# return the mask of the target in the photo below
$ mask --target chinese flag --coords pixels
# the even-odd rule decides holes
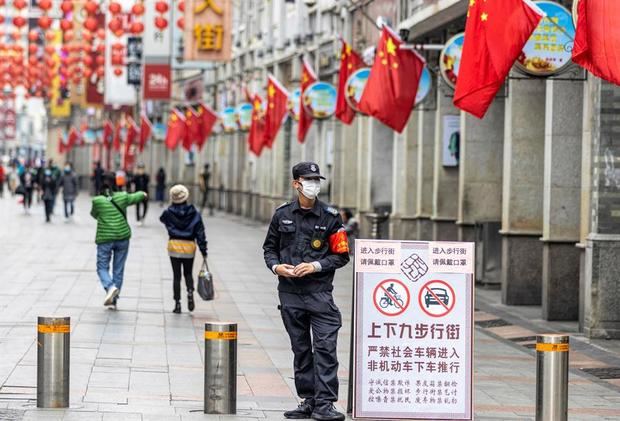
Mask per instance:
[[[170,113],[167,125],[167,131],[165,141],[166,147],[171,150],[176,149],[180,141],[186,138],[186,129],[185,118],[181,112],[176,109],[172,109]]]
[[[80,138],[80,135],[76,128],[72,127],[69,132],[67,144],[65,149],[67,153],[68,152],[77,144]]]
[[[302,64],[301,87],[301,99],[299,103],[299,114],[298,131],[297,135],[299,143],[303,143],[312,123],[313,119],[312,115],[306,111],[303,102],[303,97],[304,93],[308,87],[317,81],[316,75],[308,62],[304,59]]]
[[[207,139],[211,134],[216,123],[218,119],[218,115],[214,110],[204,103],[200,103],[198,107],[198,114],[201,121],[200,128],[201,129],[200,140],[197,145],[199,150],[201,150]]]
[[[142,113],[141,116],[140,128],[139,149],[140,152],[143,152],[145,146],[151,134],[152,130],[152,125],[146,114]]]
[[[254,95],[252,103],[253,104],[252,119],[248,139],[248,144],[250,151],[254,153],[256,156],[260,156],[262,150],[265,145],[264,141],[265,119],[265,115],[262,106],[263,99],[258,95]]]
[[[65,144],[62,135],[59,135],[58,142],[58,153],[60,154],[64,154],[66,150]]]
[[[133,118],[129,117],[127,119],[128,126],[126,134],[124,156],[124,168],[126,169],[132,166],[135,154],[134,153],[134,144],[137,136],[139,132],[139,130]]]
[[[400,48],[402,41],[392,30],[384,25],[381,37],[376,49],[377,53],[365,88],[358,106],[361,111],[376,118],[399,133],[403,130],[414,106],[418,87],[422,72],[426,61],[414,51]]]
[[[342,48],[339,74],[337,100],[335,115],[337,118],[346,124],[351,124],[355,116],[355,112],[349,105],[346,100],[346,83],[351,74],[363,66],[363,61],[357,52],[353,50],[351,46],[343,40],[343,44]]]
[[[529,0],[491,0],[489,1],[470,1],[462,54],[453,102],[455,106],[479,118],[483,117],[498,91],[504,82],[511,68],[521,53],[524,46],[544,15],[542,11]]]
[[[183,141],[183,148],[188,151],[191,151],[192,145],[200,142],[201,132],[201,122],[198,116],[191,107],[188,107],[185,113],[186,121],[185,119],[186,129],[185,137]]]
[[[620,28],[618,24],[620,20],[620,2],[612,0],[580,0],[578,4],[578,17],[574,45],[572,52],[572,60],[596,76],[620,86],[620,55],[618,51],[620,43]]]
[[[112,144],[112,140],[114,133],[114,128],[112,123],[108,120],[107,119],[104,123],[103,128],[103,144],[105,148],[105,149],[109,150]]]
[[[119,152],[121,148],[121,138],[120,140],[121,134],[121,129],[120,122],[117,122],[116,125],[114,132],[113,141],[113,148],[115,152]]]
[[[265,115],[265,130],[264,134],[265,144],[267,147],[271,148],[283,121],[287,113],[288,91],[271,75],[269,75],[267,87],[268,101],[267,109]]]

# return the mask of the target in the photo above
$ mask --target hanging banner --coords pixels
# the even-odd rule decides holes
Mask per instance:
[[[355,245],[354,332],[354,381],[353,418],[383,419],[448,420],[473,420],[473,341],[474,243],[357,240]]]
[[[289,97],[288,104],[288,108],[290,115],[294,121],[299,121],[300,115],[299,117],[299,113],[300,107],[299,106],[301,98],[301,89],[299,88],[294,89]]]
[[[184,19],[184,59],[188,61],[230,61],[232,50],[232,13],[231,0],[186,0]]]
[[[464,37],[464,33],[461,33],[454,36],[447,41],[443,50],[441,51],[439,64],[440,66],[440,73],[447,85],[454,89],[456,85],[463,47]]]
[[[245,131],[249,131],[252,121],[252,114],[253,108],[252,104],[248,103],[241,103],[237,108],[238,126],[240,130]]]
[[[311,115],[315,119],[325,119],[330,117],[335,113],[337,96],[337,88],[331,84],[324,82],[316,82],[305,89],[302,99],[305,111]]]
[[[166,101],[170,99],[171,95],[171,68],[169,64],[145,64],[144,67],[143,98],[149,100],[162,100]]]
[[[527,74],[537,76],[548,76],[559,73],[571,64],[571,58],[575,34],[575,27],[573,21],[573,16],[570,11],[558,3],[551,1],[536,1],[535,3],[546,15],[541,21],[525,45],[522,53],[515,64],[518,69]]]
[[[143,52],[146,63],[169,63],[172,49],[172,45],[171,26],[175,24],[172,20],[172,8],[175,7],[174,2],[169,0],[165,2],[169,8],[166,12],[162,13],[156,10],[157,1],[148,1],[142,2],[145,8],[144,19],[145,27],[143,35]]]
[[[222,124],[225,133],[231,133],[237,131],[238,127],[237,122],[237,113],[235,107],[226,107],[221,114]]]
[[[360,113],[360,112],[357,106],[361,98],[364,89],[370,74],[370,68],[361,68],[353,73],[346,82],[345,89],[346,94],[345,99],[351,108],[353,108],[356,112]]]
[[[432,77],[430,72],[426,66],[425,66],[423,70],[419,84],[417,93],[415,101],[415,105],[417,105],[423,101],[424,101],[431,91],[432,87]]]

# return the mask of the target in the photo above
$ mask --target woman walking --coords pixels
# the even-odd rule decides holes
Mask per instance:
[[[181,313],[180,297],[181,293],[180,283],[182,273],[185,279],[188,297],[188,308],[191,313],[195,306],[193,297],[194,285],[192,274],[196,244],[205,260],[207,255],[207,244],[204,224],[200,214],[193,205],[188,204],[189,192],[184,185],[175,185],[170,190],[169,194],[172,205],[162,213],[160,220],[165,226],[169,234],[168,248],[173,274],[173,294],[175,302],[174,313]]]
[[[44,203],[45,211],[46,223],[51,223],[51,216],[53,212],[53,208],[56,191],[56,184],[51,170],[45,168],[41,185],[41,191],[42,199]]]
[[[66,222],[67,221],[74,216],[74,202],[78,193],[78,181],[76,176],[72,169],[71,164],[67,163],[65,166],[63,174],[60,179],[58,188],[63,190],[64,209]]]

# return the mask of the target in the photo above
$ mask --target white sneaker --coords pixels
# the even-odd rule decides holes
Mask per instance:
[[[119,294],[119,292],[120,292],[118,288],[114,286],[112,286],[108,291],[105,298],[104,305],[105,306],[111,306],[114,300]]]

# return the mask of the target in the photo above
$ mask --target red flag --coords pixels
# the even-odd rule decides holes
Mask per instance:
[[[139,129],[136,124],[132,117],[128,116],[127,120],[128,126],[126,134],[125,148],[124,153],[124,168],[126,169],[130,168],[133,164],[135,156],[135,150],[134,146],[136,138],[139,132]]]
[[[521,53],[524,46],[538,25],[545,13],[529,0],[470,1],[460,66],[453,101],[455,106],[479,118],[483,117],[498,91],[503,84],[511,68]]]
[[[103,128],[103,144],[105,148],[109,150],[112,144],[112,141],[114,133],[114,128],[112,123],[108,120],[107,119],[104,123]]]
[[[80,135],[78,131],[73,127],[72,127],[69,132],[67,142],[65,149],[66,152],[70,152],[73,147],[77,144],[80,138]]]
[[[349,105],[346,100],[346,83],[352,73],[353,73],[364,65],[364,62],[357,52],[353,50],[351,46],[343,40],[339,74],[337,100],[335,115],[336,117],[346,124],[351,124],[355,116],[355,111]]]
[[[273,75],[269,75],[267,87],[268,101],[267,110],[265,116],[265,133],[264,131],[265,145],[270,148],[271,148],[283,121],[287,114],[288,92]]]
[[[573,61],[596,76],[620,86],[620,55],[617,48],[620,44],[620,28],[618,24],[620,20],[620,3],[616,0],[579,0],[577,25],[572,56]]]
[[[265,144],[264,142],[265,118],[265,113],[262,107],[263,99],[258,95],[254,95],[253,101],[252,120],[249,132],[248,140],[249,150],[259,157]]]
[[[170,113],[167,126],[167,130],[165,142],[167,148],[171,150],[176,149],[180,141],[184,141],[186,129],[185,118],[181,112],[176,109],[172,109]]]
[[[303,143],[313,120],[313,116],[306,112],[303,102],[303,96],[306,89],[318,80],[310,64],[304,59],[302,64],[301,87],[301,99],[299,102],[299,117],[297,138],[300,143]]]
[[[183,140],[183,148],[190,152],[193,144],[196,144],[200,142],[201,132],[201,122],[198,116],[191,107],[188,107],[185,112],[185,118],[186,130],[185,137]]]
[[[204,103],[200,103],[198,109],[198,114],[201,121],[200,127],[201,129],[200,141],[197,145],[199,150],[201,150],[208,137],[210,136],[215,125],[218,119],[218,115],[214,110]]]
[[[152,125],[146,114],[142,112],[141,117],[140,129],[139,148],[139,152],[143,152],[145,146],[151,134],[152,130]]]
[[[418,87],[422,72],[425,65],[425,60],[413,50],[401,48],[402,41],[392,30],[384,25],[381,37],[376,49],[376,56],[366,85],[358,106],[361,111],[376,118],[399,133],[403,130],[414,106]]]
[[[121,129],[120,122],[117,122],[115,127],[113,141],[113,148],[115,152],[119,152],[121,148]]]
[[[64,154],[66,149],[63,137],[62,135],[59,135],[58,142],[58,153],[60,154]]]

